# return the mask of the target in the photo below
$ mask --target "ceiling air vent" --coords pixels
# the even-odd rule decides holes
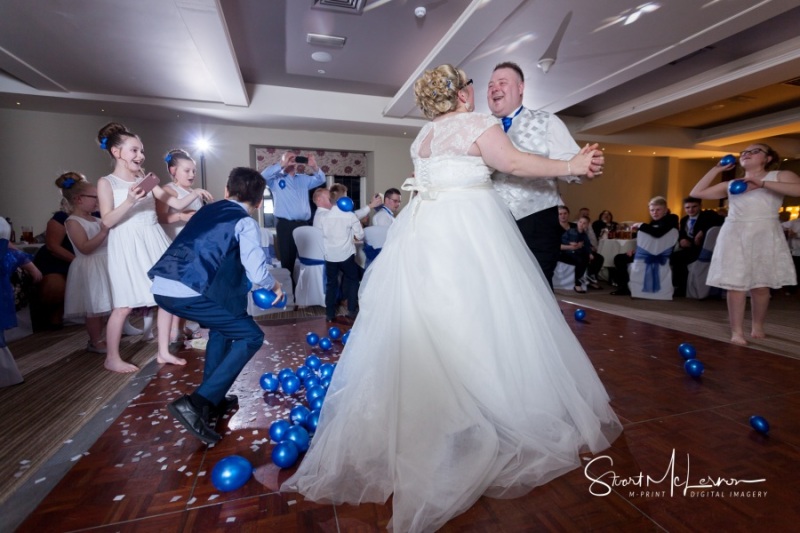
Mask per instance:
[[[361,15],[367,0],[315,0],[312,8],[332,11],[357,15]]]

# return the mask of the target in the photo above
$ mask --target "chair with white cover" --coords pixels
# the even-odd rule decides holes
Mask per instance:
[[[688,265],[688,276],[686,294],[687,298],[703,299],[709,297],[713,291],[718,289],[708,286],[706,282],[713,250],[720,230],[719,226],[707,229],[705,238],[702,249],[697,259]]]
[[[366,259],[365,268],[367,268],[380,252],[385,242],[388,231],[391,226],[369,226],[364,229],[364,252]]]
[[[554,272],[553,279],[553,288],[555,289],[574,290],[575,285],[575,267],[576,266],[559,261]],[[580,284],[584,291],[587,285],[585,281],[585,275]]]
[[[672,272],[669,262],[669,258],[678,239],[678,230],[674,228],[660,238],[655,238],[639,230],[637,237],[637,246],[633,261],[629,266],[630,277],[628,286],[632,297],[636,298],[660,300],[672,300],[674,289],[672,282]]]
[[[325,268],[323,235],[321,230],[312,226],[302,226],[294,229],[293,236],[298,252],[298,257],[294,266],[294,278],[296,282],[295,295],[295,303],[299,306],[325,306]]]

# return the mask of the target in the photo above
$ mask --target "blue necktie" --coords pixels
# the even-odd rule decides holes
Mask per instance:
[[[696,220],[697,219],[691,218],[688,220],[687,227],[687,234],[691,237],[693,236],[694,232],[694,227]]]
[[[503,117],[501,120],[504,130],[504,132],[507,132],[510,128],[512,124],[513,119],[521,112],[522,108],[521,106],[511,117]]]

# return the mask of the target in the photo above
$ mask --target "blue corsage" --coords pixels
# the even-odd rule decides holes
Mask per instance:
[[[62,188],[65,189],[69,189],[75,184],[75,180],[72,178],[66,178],[62,183]]]
[[[173,158],[172,154],[168,154],[164,159],[167,164],[171,163],[171,162]]]
[[[107,143],[108,141],[107,137],[102,137],[100,140],[100,145],[101,149],[106,150],[108,149]]]

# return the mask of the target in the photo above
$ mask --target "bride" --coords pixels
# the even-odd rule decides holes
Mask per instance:
[[[432,121],[424,126],[411,147],[416,177],[404,186],[416,193],[391,227],[386,244],[366,274],[360,297],[361,310],[335,371],[312,444],[296,473],[282,485],[281,491],[297,491],[312,501],[338,503],[384,502],[393,495],[393,518],[389,527],[398,532],[433,531],[469,508],[480,496],[515,498],[581,465],[578,453],[606,449],[622,430],[604,388],[580,344],[570,330],[540,270],[502,200],[495,193],[490,182],[491,169],[531,178],[589,173],[600,170],[592,161],[595,147],[587,147],[567,163],[516,151],[493,116],[474,113],[474,91],[464,72],[447,64],[425,72],[414,86],[418,105]]]

